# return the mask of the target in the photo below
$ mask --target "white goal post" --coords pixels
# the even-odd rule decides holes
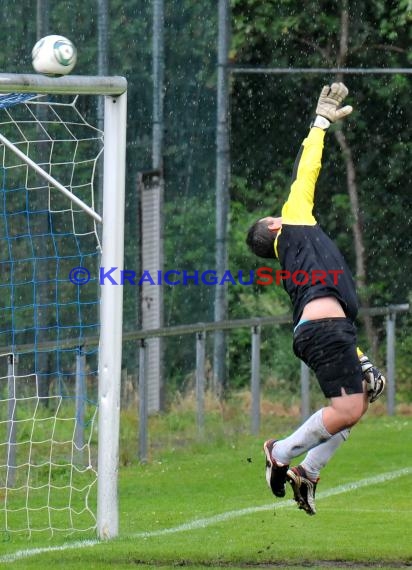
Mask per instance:
[[[127,81],[122,77],[105,77],[69,76],[54,78],[38,75],[0,74],[0,94],[26,93],[69,96],[94,95],[104,97],[103,212],[96,212],[93,205],[84,203],[75,193],[75,189],[68,189],[55,177],[26,157],[26,153],[13,145],[13,141],[3,136],[0,128],[0,146],[7,146],[9,154],[13,153],[35,170],[37,175],[45,179],[50,191],[63,194],[68,202],[72,201],[92,218],[94,224],[101,224],[101,267],[123,269],[124,241],[125,174],[126,135]],[[98,398],[97,513],[96,521],[97,533],[100,538],[112,538],[118,535],[118,509],[117,486],[119,448],[120,390],[122,347],[122,325],[123,287],[106,284],[100,287],[100,329],[98,363]]]

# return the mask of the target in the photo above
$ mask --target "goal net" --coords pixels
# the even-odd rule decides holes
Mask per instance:
[[[102,538],[117,535],[117,509],[118,403],[120,383],[121,343],[121,288],[100,287],[99,266],[122,267],[123,243],[125,104],[119,104],[125,86],[116,95],[106,95],[104,132],[95,127],[87,117],[94,115],[96,106],[89,97],[79,96],[76,92],[105,95],[101,78],[89,78],[85,88],[84,77],[78,86],[74,77],[51,80],[32,75],[36,95],[18,92],[0,96],[0,158],[1,162],[0,207],[0,530],[9,533],[97,531]],[[103,185],[103,217],[95,208],[98,181]],[[59,84],[64,86],[58,94],[45,94],[50,88],[59,90]],[[123,106],[122,117],[110,116],[116,103],[116,115]],[[104,165],[103,181],[98,176],[101,161]]]

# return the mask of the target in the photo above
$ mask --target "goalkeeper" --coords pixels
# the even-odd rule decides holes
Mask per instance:
[[[315,514],[315,492],[320,472],[341,444],[348,438],[351,427],[356,424],[365,412],[369,403],[375,401],[385,389],[385,378],[358,348],[354,323],[358,309],[354,281],[342,255],[332,240],[322,231],[313,215],[315,187],[320,170],[325,135],[331,123],[344,118],[352,112],[352,106],[340,106],[349,92],[343,83],[323,87],[317,104],[316,115],[307,137],[303,142],[295,162],[290,193],[279,217],[266,217],[259,220],[249,229],[246,241],[249,247],[258,257],[277,258],[285,275],[300,271],[307,276],[321,275],[318,280],[313,277],[298,285],[295,280],[284,279],[283,284],[292,301],[294,326],[293,347],[295,354],[314,371],[324,395],[329,399],[329,404],[316,412],[293,433],[284,439],[270,439],[263,444],[266,458],[266,481],[276,497],[284,497],[286,481],[290,482],[297,505],[311,515]],[[291,467],[292,460],[305,452],[305,457],[299,465]]]

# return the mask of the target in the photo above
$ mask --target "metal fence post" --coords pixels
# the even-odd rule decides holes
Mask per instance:
[[[310,370],[306,364],[301,360],[301,368],[300,372],[301,384],[301,418],[304,422],[310,415]]]
[[[395,333],[396,311],[388,312],[386,319],[386,330],[387,352],[386,364],[387,384],[387,413],[391,416],[395,415]]]
[[[146,367],[146,343],[144,339],[141,338],[139,350],[139,373],[138,384],[139,406],[139,437],[138,458],[143,463],[147,462],[148,436],[148,413],[147,390]]]
[[[251,406],[251,430],[253,435],[257,435],[259,433],[260,425],[260,351],[261,327],[258,325],[252,327],[252,351],[251,360],[252,358],[251,367],[251,395],[252,399]]]
[[[205,344],[206,336],[205,332],[201,331],[196,334],[196,393],[197,415],[197,424],[198,434],[201,438],[204,434],[204,403],[205,381]]]
[[[229,0],[218,0],[218,5],[217,86],[217,113],[216,136],[216,211],[215,248],[216,270],[220,280],[226,270],[228,259],[228,239],[229,207],[230,197],[229,192],[230,176],[229,105],[229,73],[228,65],[230,42],[230,6]],[[213,360],[214,382],[214,388],[220,399],[226,389],[227,377],[226,363],[227,341],[227,334],[224,329],[214,331],[214,355]],[[228,282],[223,282],[220,286],[215,287],[214,318],[217,322],[228,318]]]

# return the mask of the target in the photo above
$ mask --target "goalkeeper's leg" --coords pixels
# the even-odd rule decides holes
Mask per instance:
[[[329,439],[310,450],[300,465],[290,468],[287,473],[287,479],[291,485],[295,500],[300,508],[310,515],[316,514],[315,497],[317,483],[318,483],[321,470],[329,461],[343,442],[349,437],[350,429],[345,429],[333,435],[330,439]]]

